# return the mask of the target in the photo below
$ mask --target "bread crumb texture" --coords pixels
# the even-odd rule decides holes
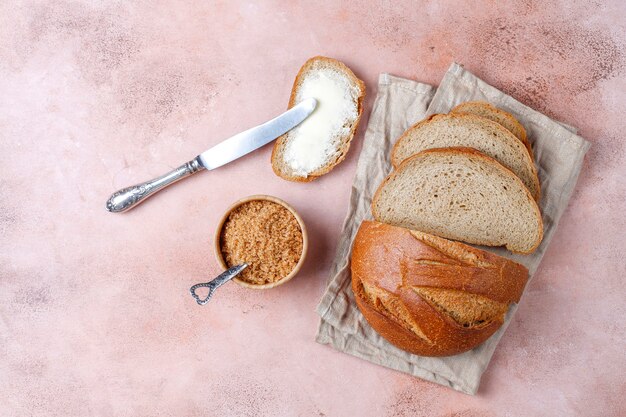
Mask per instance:
[[[237,207],[230,213],[223,226],[220,238],[220,249],[224,260],[228,267],[244,263],[250,265],[237,278],[249,283],[260,285],[276,282],[284,278],[294,269],[302,255],[303,245],[303,237],[301,229],[296,218],[288,209],[277,203],[265,200],[254,200],[243,204]]]

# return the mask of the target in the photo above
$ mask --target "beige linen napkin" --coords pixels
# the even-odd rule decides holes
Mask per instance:
[[[391,170],[389,154],[394,141],[412,124],[433,113],[446,113],[458,103],[473,100],[485,100],[517,117],[526,129],[533,148],[542,189],[540,205],[544,223],[544,238],[538,249],[532,255],[515,255],[501,248],[483,248],[522,263],[528,268],[532,277],[548,246],[575,186],[585,154],[591,144],[575,134],[574,128],[563,125],[533,110],[484,82],[454,63],[447,72],[438,89],[431,86],[385,74],[380,75],[378,92],[370,118],[352,189],[349,208],[330,275],[328,286],[317,308],[321,318],[316,340],[357,357],[474,395],[478,389],[481,378],[503,333],[506,329],[517,307],[513,306],[508,312],[504,325],[487,341],[471,351],[450,357],[432,358],[413,355],[392,346],[372,329],[356,307],[350,284],[350,253],[354,236],[362,220],[372,218],[370,209],[371,199],[378,185]]]

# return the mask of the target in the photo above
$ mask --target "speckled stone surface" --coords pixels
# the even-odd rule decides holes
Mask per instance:
[[[42,0],[0,2],[0,416],[446,416],[621,416],[626,414],[625,303],[626,213],[626,10],[622,1],[416,2],[323,2],[89,1]],[[380,71],[437,85],[452,60],[463,64],[477,76],[550,116],[579,128],[581,135],[592,142],[575,194],[547,253],[489,367],[476,398],[338,353],[313,341],[318,320],[314,308],[322,292],[348,202],[350,186]],[[272,174],[269,146],[217,171],[201,173],[167,190],[135,210],[122,215],[107,214],[103,204],[113,190],[162,173],[230,135],[273,117],[286,107],[293,77],[305,59],[318,53],[344,60],[368,85],[364,119],[346,161],[324,178],[308,184],[287,183]],[[221,214],[235,199],[260,192],[283,198],[300,212],[308,227],[311,247],[301,274],[287,285],[259,293],[232,284],[224,285],[206,307],[197,306],[187,288],[220,272],[212,253],[212,233]]]

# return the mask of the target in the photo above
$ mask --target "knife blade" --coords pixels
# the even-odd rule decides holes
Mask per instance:
[[[279,116],[267,122],[237,134],[223,141],[202,153],[192,160],[169,172],[152,180],[119,190],[111,195],[106,204],[107,210],[111,212],[123,212],[129,210],[164,188],[203,169],[212,170],[235,160],[265,145],[295,127],[308,117],[316,109],[317,101],[313,98],[307,98]]]
[[[267,122],[235,135],[223,141],[199,155],[200,160],[203,166],[209,170],[217,168],[254,150],[270,142],[299,124],[312,113],[315,108],[317,103],[314,98],[308,98],[281,115]]]

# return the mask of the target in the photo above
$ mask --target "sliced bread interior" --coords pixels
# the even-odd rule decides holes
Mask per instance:
[[[450,111],[452,113],[458,113],[473,114],[493,121],[498,123],[507,129],[521,141],[527,149],[532,158],[532,150],[529,140],[528,142],[526,131],[522,124],[511,114],[500,109],[485,101],[471,101],[459,104]]]
[[[453,147],[468,147],[473,148],[495,159],[519,177],[531,193],[534,199],[538,200],[540,195],[540,187],[536,169],[528,151],[521,142],[512,133],[496,122],[471,114],[438,114],[418,123],[406,131],[398,140],[394,146],[391,157],[393,166],[397,168],[404,160],[424,150],[436,148]]]
[[[313,113],[299,125],[277,139],[272,152],[272,166],[275,173],[286,180],[303,182],[312,180],[328,172],[345,158],[362,113],[362,104],[365,93],[365,86],[346,65],[337,60],[318,56],[308,60],[300,70],[295,80],[289,104],[289,109],[306,98],[313,97],[317,100],[317,106]]]
[[[538,206],[520,179],[495,160],[471,148],[453,148],[424,150],[406,160],[382,182],[373,199],[372,212],[377,221],[409,228],[451,239],[470,243],[491,246],[506,246],[509,250],[520,253],[529,253],[535,250],[543,237],[543,224]]]

